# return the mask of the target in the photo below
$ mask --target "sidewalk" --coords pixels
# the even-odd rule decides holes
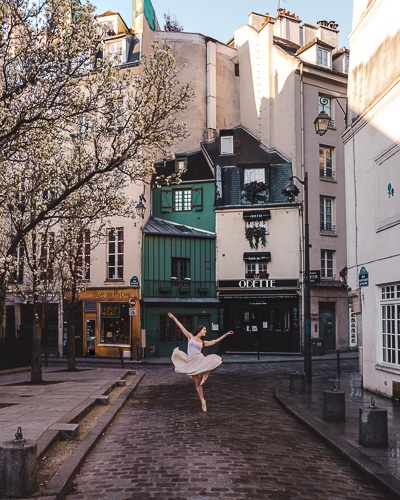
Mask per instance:
[[[347,374],[341,377],[340,382],[335,381],[331,378],[314,378],[311,384],[306,384],[305,394],[295,394],[290,392],[290,381],[286,386],[282,386],[275,389],[275,397],[278,402],[297,419],[314,432],[324,441],[381,487],[391,498],[400,499],[400,406],[391,400],[363,390],[361,386],[361,376],[357,374]],[[364,447],[359,444],[359,430],[360,408],[368,409],[371,404],[371,398],[375,399],[375,404],[378,409],[387,410],[389,444],[387,448],[372,448]],[[333,391],[336,384],[336,389],[345,393],[345,422],[328,422],[323,419],[323,390]]]

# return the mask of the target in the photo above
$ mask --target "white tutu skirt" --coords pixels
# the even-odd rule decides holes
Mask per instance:
[[[185,374],[189,376],[197,375],[217,368],[222,362],[222,358],[218,355],[212,354],[205,356],[201,353],[188,357],[186,353],[182,351],[177,347],[174,350],[172,354],[171,359],[175,367],[175,371],[178,373]]]

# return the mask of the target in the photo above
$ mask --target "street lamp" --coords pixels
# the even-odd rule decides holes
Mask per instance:
[[[309,232],[308,194],[308,172],[305,172],[303,181],[296,176],[289,177],[290,181],[281,192],[286,196],[288,202],[293,203],[300,192],[299,188],[293,183],[293,179],[297,179],[304,187],[304,268],[303,287],[304,325],[303,329],[304,333],[304,369],[306,382],[311,383],[312,381],[312,367],[311,344],[311,321],[310,298],[310,255]]]
[[[139,201],[135,208],[136,210],[137,215],[143,219],[146,208],[143,203],[142,200],[146,201],[143,195],[140,195],[139,197]]]

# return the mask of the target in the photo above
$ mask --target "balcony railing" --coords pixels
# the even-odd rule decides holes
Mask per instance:
[[[320,230],[321,232],[336,233],[336,226],[330,223],[325,223],[321,222],[320,225]]]
[[[320,178],[323,179],[335,180],[335,174],[334,170],[330,167],[320,167]]]
[[[188,278],[181,280],[176,279],[164,280],[144,280],[143,285],[143,291],[142,289],[143,296],[150,297],[196,298],[208,298],[216,296],[216,283],[212,281],[193,281]]]

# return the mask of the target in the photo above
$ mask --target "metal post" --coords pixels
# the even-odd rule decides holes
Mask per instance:
[[[304,367],[306,382],[311,383],[312,381],[312,364],[311,325],[310,296],[310,255],[309,232],[309,218],[308,195],[308,172],[305,172],[304,179],[304,210],[305,214],[304,225],[304,285]]]
[[[340,382],[340,352],[341,351],[337,350],[337,378]]]

